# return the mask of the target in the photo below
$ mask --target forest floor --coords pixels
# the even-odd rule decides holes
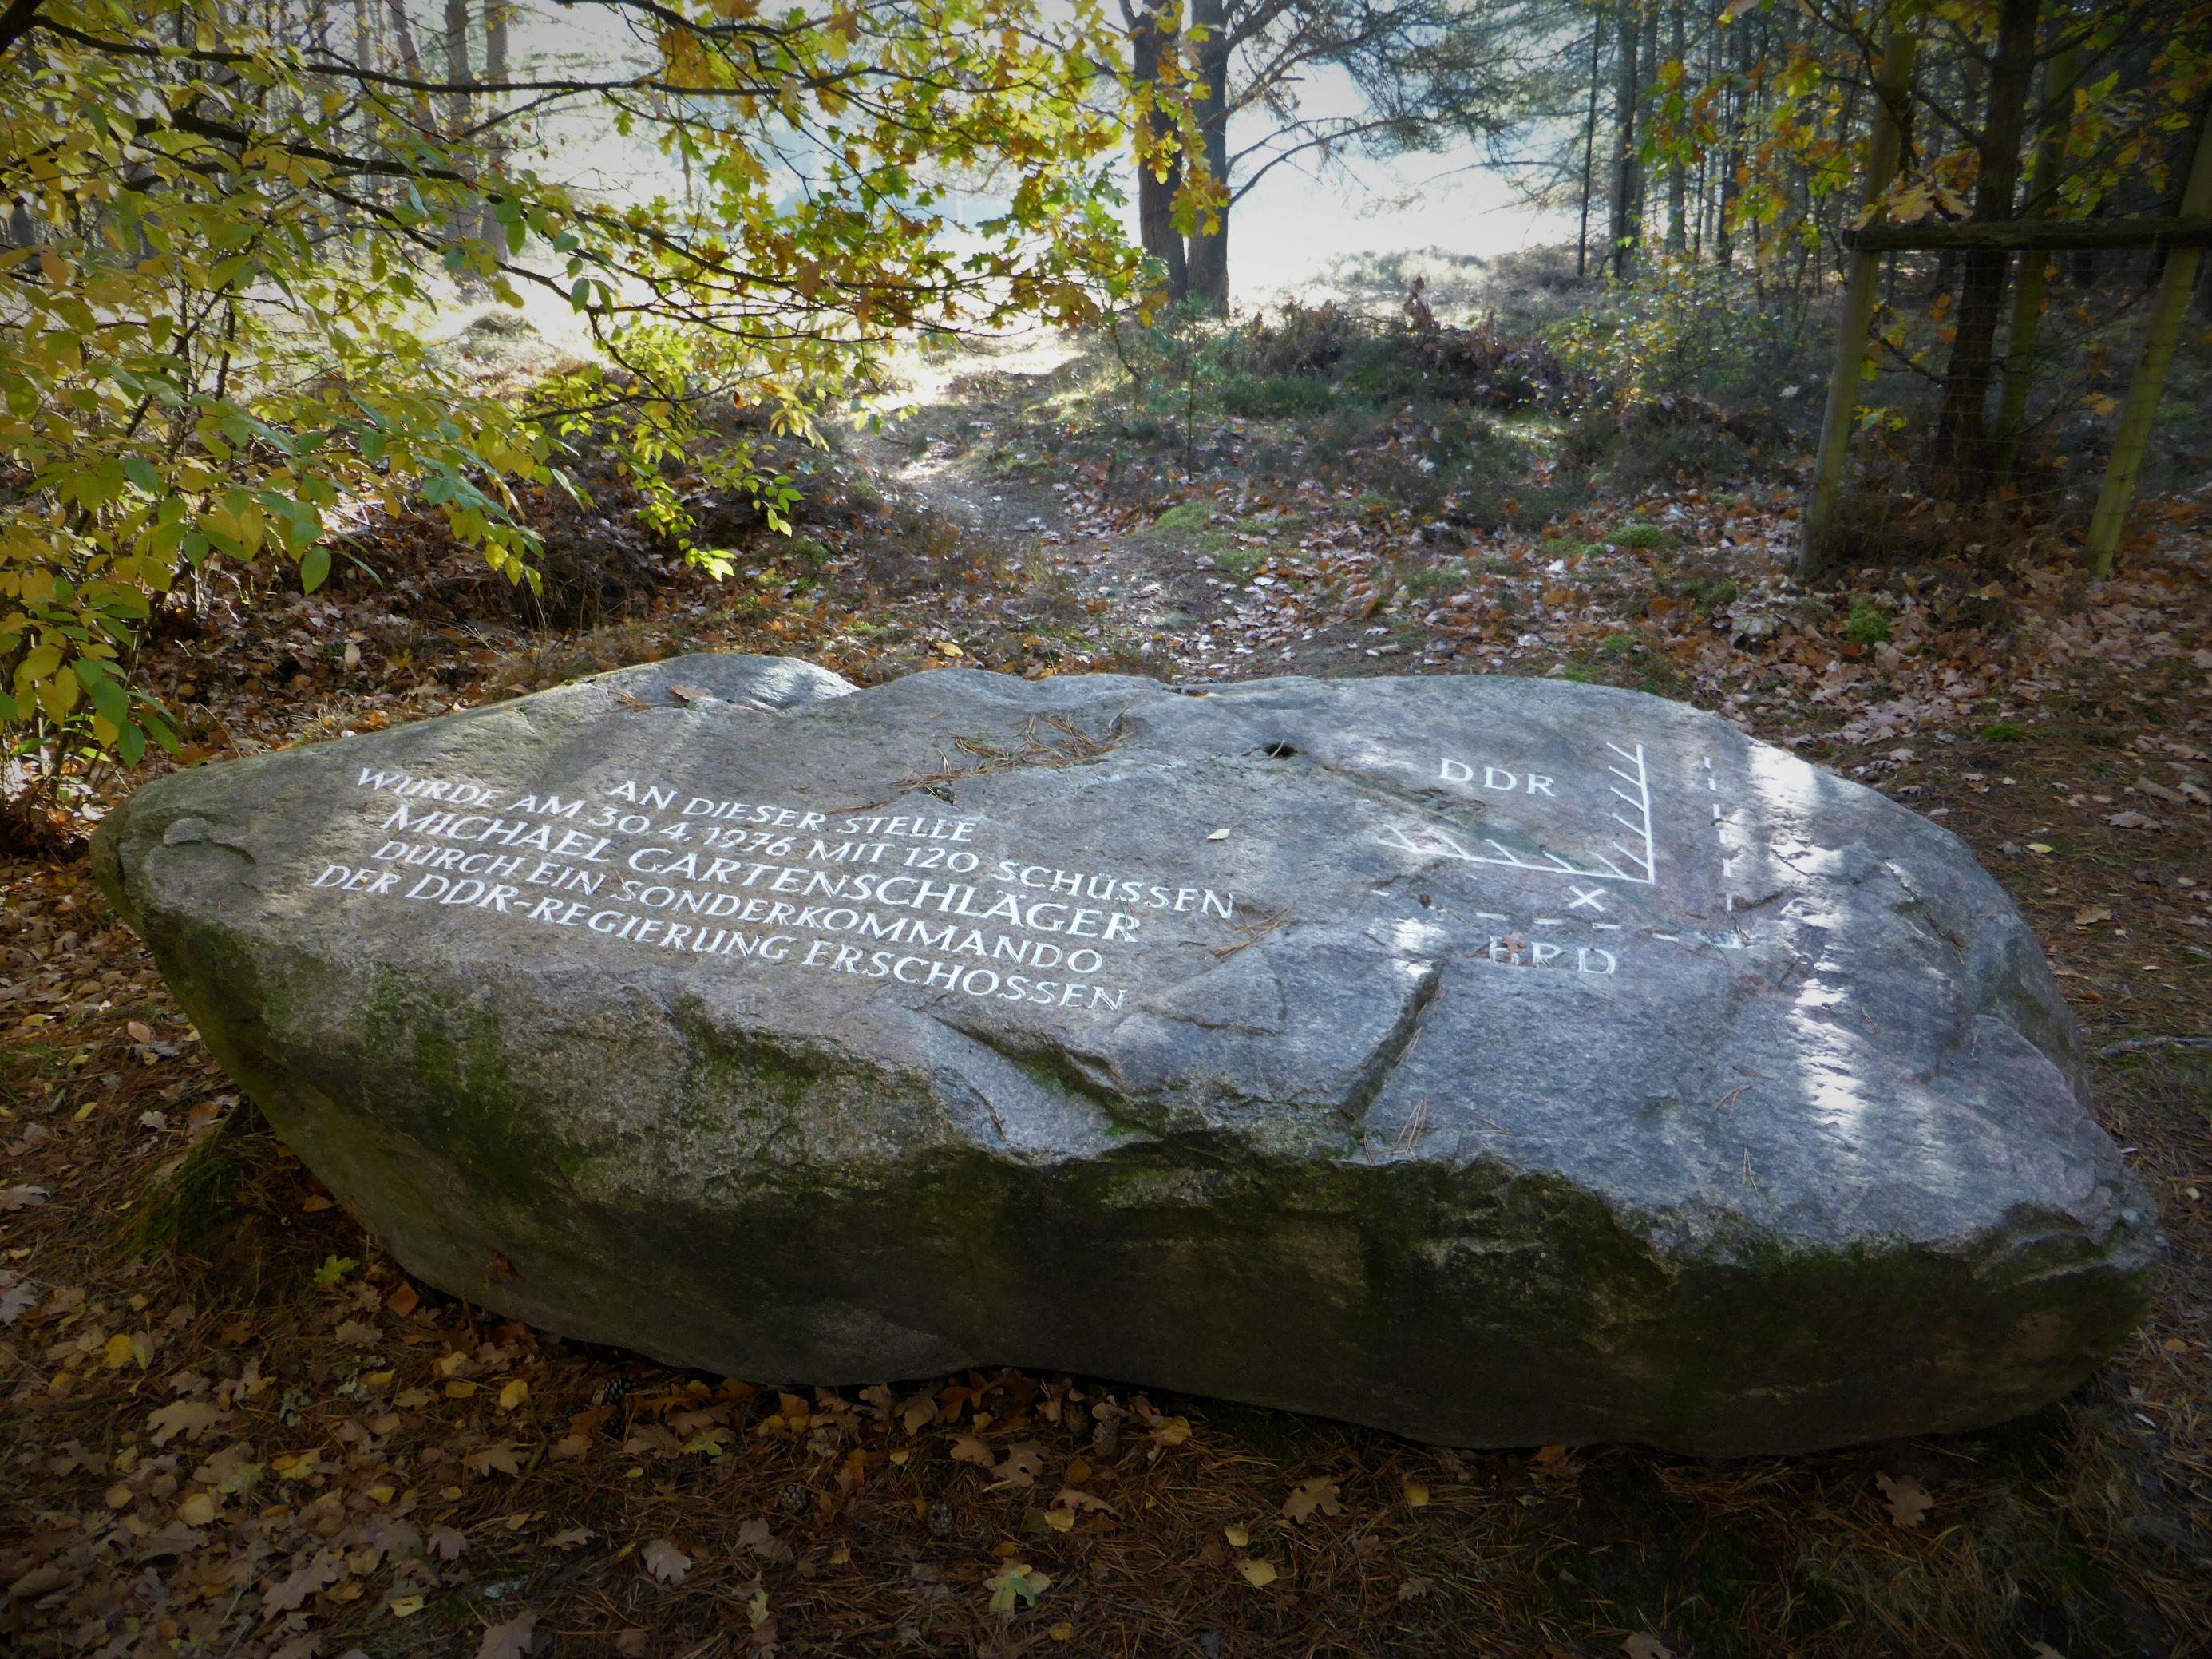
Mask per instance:
[[[1800,1457],[1707,1462],[1620,1446],[1455,1453],[1317,1420],[1065,1377],[1004,1371],[811,1394],[672,1370],[500,1322],[404,1275],[236,1095],[68,846],[0,866],[0,1643],[38,1655],[1015,1655],[1149,1656],[2182,1655],[2212,1650],[2212,549],[2203,496],[2150,501],[2113,580],[2087,580],[2063,523],[1804,585],[1790,575],[1797,474],[1694,404],[1601,444],[1557,416],[1462,389],[1358,400],[1351,369],[1317,398],[1308,368],[1133,380],[1097,340],[927,359],[911,419],[809,457],[798,534],[767,536],[737,504],[699,503],[742,556],[726,581],[689,570],[627,517],[620,481],[587,470],[597,506],[539,504],[553,577],[541,602],[502,592],[428,520],[376,523],[320,593],[227,588],[146,664],[198,760],[339,736],[695,649],[799,654],[866,682],[929,669],[1144,672],[1184,683],[1293,672],[1562,674],[1686,699],[1908,803],[1961,836],[2035,924],[2086,1033],[2100,1115],[2160,1205],[2172,1246],[2148,1321],[2104,1371],[2066,1401],[2004,1428]],[[1658,452],[1681,464],[1631,477],[1620,461]],[[148,774],[98,781],[119,799]]]

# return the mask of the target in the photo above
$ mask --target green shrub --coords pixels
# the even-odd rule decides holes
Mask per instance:
[[[1566,367],[1599,380],[1622,410],[1669,398],[1710,397],[1738,403],[1770,396],[1784,380],[1800,379],[1817,363],[1817,340],[1808,336],[1797,313],[1762,290],[1753,272],[1741,266],[1726,271],[1674,257],[1652,260],[1632,285],[1608,284],[1601,299],[1585,302],[1553,331]]]
[[[1708,615],[1730,605],[1741,596],[1740,585],[1732,578],[1721,578],[1694,585],[1694,597],[1698,609]]]
[[[1271,323],[1264,312],[1233,336],[1233,356],[1250,368],[1272,376],[1318,375],[1330,368],[1370,331],[1363,319],[1329,302],[1315,307],[1288,301],[1279,308],[1279,320]]]
[[[1891,637],[1890,624],[1886,616],[1863,593],[1852,596],[1844,635],[1850,642],[1863,646],[1870,646],[1888,641]]]
[[[1261,419],[1300,419],[1321,414],[1329,407],[1333,390],[1326,381],[1309,376],[1266,376],[1238,373],[1226,379],[1221,393],[1223,408],[1231,415]]]

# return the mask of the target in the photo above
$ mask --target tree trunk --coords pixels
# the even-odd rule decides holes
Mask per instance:
[[[484,82],[491,88],[506,86],[509,72],[510,0],[483,0],[483,19],[485,30]],[[493,126],[486,150],[492,172],[503,177],[508,162],[509,147],[503,125]],[[504,233],[489,204],[483,214],[483,235],[496,244]],[[505,112],[502,100],[489,100],[484,118],[495,118]]]
[[[352,58],[356,66],[364,69],[380,69],[386,67],[376,59],[374,16],[370,0],[353,0]],[[362,100],[356,111],[355,141],[365,147],[374,142],[378,113],[368,100]]]
[[[406,78],[418,82],[423,79],[422,63],[403,0],[387,0],[386,9],[392,22],[402,71]],[[418,122],[426,128],[430,125],[430,106],[427,95],[418,91],[412,95]],[[179,13],[180,19],[185,14],[181,8]]]
[[[1593,185],[1595,150],[1599,102],[1600,62],[1604,31],[1604,13],[1601,10],[1593,12],[1588,105],[1585,127],[1577,249],[1577,280],[1587,275],[1588,231]]]
[[[468,33],[469,9],[468,0],[446,0],[444,40],[447,82],[459,88],[472,84]],[[467,128],[471,115],[471,98],[465,90],[447,93],[446,122],[448,136],[458,137]]]
[[[1667,247],[1671,253],[1682,253],[1686,246],[1685,170],[1678,155],[1668,161]],[[1669,17],[1671,60],[1679,65],[1683,63],[1686,49],[1683,0],[1672,0]],[[1686,89],[1687,79],[1686,71],[1684,83]]]
[[[2185,312],[2202,255],[2195,249],[2175,249],[2167,253],[2160,286],[2146,322],[2142,350],[2115,434],[2112,455],[2093,515],[2087,541],[2094,575],[2102,578],[2110,574],[2172,361],[2181,334]],[[2180,210],[2183,215],[2212,213],[2212,106],[2202,114],[2193,155],[2183,189]]]
[[[1660,13],[1656,0],[1645,0],[1639,50],[1638,100],[1639,133],[1650,134],[1656,112],[1655,90],[1659,66]],[[1632,233],[1639,254],[1648,243],[1647,216],[1650,178],[1639,158],[1635,178],[1635,196],[1631,206]]]
[[[1995,337],[2001,318],[2010,255],[2001,250],[1970,252],[1961,258],[1962,282],[1956,334],[1948,362],[1936,436],[1936,463],[1953,476],[1961,495],[1975,497],[1989,488],[1995,456],[1987,429],[1987,404],[1996,367]],[[2008,221],[2014,214],[2024,118],[2035,64],[2035,32],[2039,0],[2000,0],[1997,46],[1990,74],[1988,110],[1978,144],[1980,158],[1973,222]]]
[[[486,36],[485,82],[491,86],[505,86],[509,72],[510,0],[485,0],[484,18]],[[497,146],[503,149],[505,141],[501,138],[495,141]]]
[[[2052,256],[2040,250],[2025,253],[2015,284],[2014,301],[2003,361],[1992,476],[2002,484],[2012,477],[2026,428],[2026,409],[2034,375],[2037,340],[2047,289],[2047,272]],[[2055,208],[2081,56],[2079,48],[2069,48],[2051,63],[2045,81],[2041,139],[2030,185],[2028,212],[2039,216],[2050,215]]]
[[[1631,247],[1632,201],[1638,187],[1637,133],[1638,52],[1640,32],[1638,0],[1620,0],[1619,43],[1616,51],[1614,165],[1608,229],[1614,278],[1624,281],[1632,270]]]
[[[1746,114],[1750,97],[1750,79],[1753,64],[1751,31],[1748,21],[1738,19],[1728,21],[1735,60],[1735,85],[1731,90],[1729,138],[1724,157],[1716,235],[1716,262],[1725,270],[1732,265],[1735,245],[1730,219],[1741,187],[1738,175],[1745,160]]]
[[[1881,256],[1872,251],[1854,249],[1845,288],[1814,468],[1814,483],[1800,521],[1799,570],[1807,578],[1821,574],[1836,562],[1834,533],[1850,434],[1856,424],[1857,396],[1863,373]],[[1877,97],[1867,164],[1866,204],[1871,209],[1881,201],[1897,169],[1902,149],[1903,128],[1899,118],[1910,104],[1917,42],[1904,26],[1892,23],[1877,72]]]
[[[1204,215],[1189,240],[1187,262],[1189,294],[1209,310],[1225,313],[1229,305],[1228,233],[1229,216],[1227,72],[1230,51],[1224,0],[1193,0],[1192,21],[1209,32],[1198,50],[1198,94],[1201,100],[1199,123],[1202,155],[1218,208],[1210,224]]]
[[[1125,4],[1122,15],[1129,32],[1133,80],[1147,89],[1147,109],[1135,138],[1139,236],[1144,252],[1159,260],[1165,269],[1167,289],[1171,301],[1182,301],[1188,293],[1184,243],[1173,222],[1173,203],[1182,184],[1183,170],[1176,122],[1170,111],[1159,107],[1161,65],[1176,50],[1175,21],[1177,14],[1166,7],[1134,13]]]

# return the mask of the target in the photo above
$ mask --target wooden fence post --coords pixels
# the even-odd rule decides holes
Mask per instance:
[[[2114,438],[2112,452],[2091,521],[2087,542],[2094,575],[2101,579],[2110,574],[2123,527],[2193,287],[2201,254],[2195,247],[2168,249],[2160,285],[2148,319],[2142,351]],[[2184,190],[2180,214],[2185,218],[2212,212],[2212,111],[2207,111]]]
[[[1828,547],[1855,416],[1881,262],[1878,250],[1854,246],[1816,459],[1813,489],[1800,521],[1799,570],[1805,576],[1819,575],[1832,562]],[[1909,97],[1917,41],[1905,24],[1891,24],[1876,78],[1877,106],[1869,162],[1866,204],[1871,209],[1881,200],[1897,169],[1902,143],[1901,115]]]

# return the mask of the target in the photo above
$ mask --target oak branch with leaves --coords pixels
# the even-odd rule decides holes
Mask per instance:
[[[15,205],[0,252],[0,725],[14,753],[53,757],[86,739],[134,764],[149,739],[174,744],[161,710],[132,686],[134,645],[160,607],[191,603],[209,560],[293,568],[309,591],[328,575],[332,536],[362,513],[424,501],[509,580],[529,581],[538,543],[521,516],[518,486],[563,486],[563,449],[588,434],[621,455],[659,527],[711,564],[661,467],[678,451],[714,483],[748,490],[775,522],[791,496],[742,437],[702,447],[702,419],[734,399],[770,409],[776,429],[805,434],[829,398],[862,381],[901,329],[989,325],[1025,315],[1071,323],[1137,293],[1142,270],[1121,235],[1108,172],[1120,131],[1089,95],[1111,38],[1089,0],[1048,26],[1032,0],[888,0],[761,10],[756,0],[595,0],[608,32],[601,76],[506,65],[509,0],[492,0],[486,76],[471,72],[465,31],[447,37],[444,72],[424,66],[402,3],[355,9],[351,40],[314,0],[244,9],[206,0],[15,0],[0,9],[0,196]],[[426,338],[429,311],[447,282],[513,306],[536,287],[585,317],[599,350],[520,407],[459,375]],[[556,122],[650,143],[693,180],[682,202],[611,203],[532,169]],[[947,193],[979,184],[1005,205],[998,217],[948,236]]]

